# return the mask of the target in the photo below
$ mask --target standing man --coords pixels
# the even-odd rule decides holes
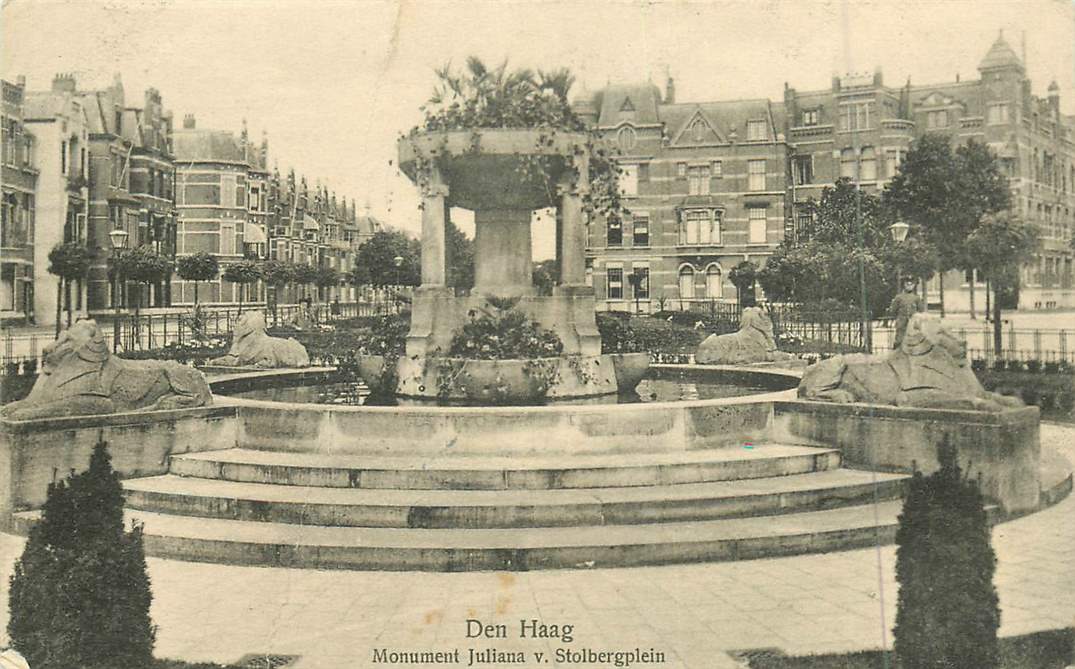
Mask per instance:
[[[893,350],[899,350],[906,332],[907,326],[911,317],[916,313],[925,311],[925,303],[916,291],[916,280],[912,277],[905,277],[903,281],[903,291],[895,296],[888,310],[887,317],[895,319],[895,337],[893,343]]]

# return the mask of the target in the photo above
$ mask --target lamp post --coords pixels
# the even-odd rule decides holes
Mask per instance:
[[[404,257],[397,255],[392,259],[395,267],[395,287],[393,293],[393,300],[397,314],[399,311],[399,298],[400,272]]]
[[[898,245],[902,243],[907,237],[910,225],[902,221],[898,221],[892,224],[889,228],[892,240]],[[901,270],[897,259],[897,287],[898,289],[902,279]]]
[[[126,230],[118,228],[113,230],[109,234],[109,239],[112,247],[113,257],[114,284],[113,291],[114,321],[114,330],[113,353],[118,352],[120,341],[120,302],[119,298],[120,286],[120,276],[118,261],[121,249],[125,248],[129,234]]]
[[[634,313],[638,314],[640,310],[639,305],[639,293],[643,280],[643,274],[636,269],[627,277],[633,292],[635,307]]]

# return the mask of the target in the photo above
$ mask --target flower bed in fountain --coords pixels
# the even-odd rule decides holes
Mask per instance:
[[[634,388],[648,369],[648,353],[626,353],[591,355],[563,355],[563,343],[555,333],[542,327],[515,308],[516,299],[488,298],[486,306],[468,313],[468,322],[454,333],[446,355],[404,357],[363,354],[356,356],[359,373],[371,387],[383,392],[391,388],[395,394],[406,397],[434,397],[439,400],[489,404],[530,404],[553,398],[570,398],[610,394]]]

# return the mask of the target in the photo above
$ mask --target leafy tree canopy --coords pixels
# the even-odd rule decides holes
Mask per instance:
[[[421,243],[396,230],[380,230],[359,247],[355,267],[351,273],[351,279],[355,284],[380,286],[397,285],[419,285],[421,276],[420,265]],[[395,262],[396,257],[403,258],[398,267]]]
[[[59,243],[51,249],[48,256],[49,262],[48,272],[65,280],[76,280],[85,278],[89,270],[91,259],[91,253],[85,246],[76,242]]]
[[[215,256],[207,252],[199,252],[194,254],[180,257],[176,260],[176,273],[186,281],[211,281],[219,275],[220,269],[218,260]]]
[[[228,264],[222,273],[222,277],[229,282],[239,284],[249,284],[254,282],[260,278],[261,274],[259,264],[255,261],[244,259]]]
[[[121,252],[113,261],[115,267],[125,279],[140,283],[152,283],[161,281],[168,277],[172,269],[172,265],[169,259],[160,255],[149,245],[143,245],[130,250]]]
[[[323,267],[318,267],[314,283],[321,288],[326,288],[339,284],[341,275],[339,271],[331,267],[325,266]]]
[[[262,279],[269,285],[278,288],[287,285],[295,280],[295,274],[296,266],[292,263],[274,259],[269,259],[262,263],[261,268]]]

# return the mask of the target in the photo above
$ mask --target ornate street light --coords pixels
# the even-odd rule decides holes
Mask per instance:
[[[894,242],[901,243],[905,240],[908,234],[910,226],[906,223],[902,221],[898,221],[890,226],[889,227],[889,231]]]
[[[392,259],[395,267],[395,288],[393,292],[393,301],[395,305],[397,314],[400,310],[399,288],[400,290],[400,272],[404,259],[401,255],[397,255]]]
[[[119,255],[121,250],[126,247],[129,234],[127,231],[121,228],[113,229],[109,234],[109,238],[112,248],[113,255],[114,281],[113,291],[114,319],[114,330],[113,353],[118,352],[120,341],[120,302],[119,297],[121,285],[120,284],[120,274],[118,264]]]

